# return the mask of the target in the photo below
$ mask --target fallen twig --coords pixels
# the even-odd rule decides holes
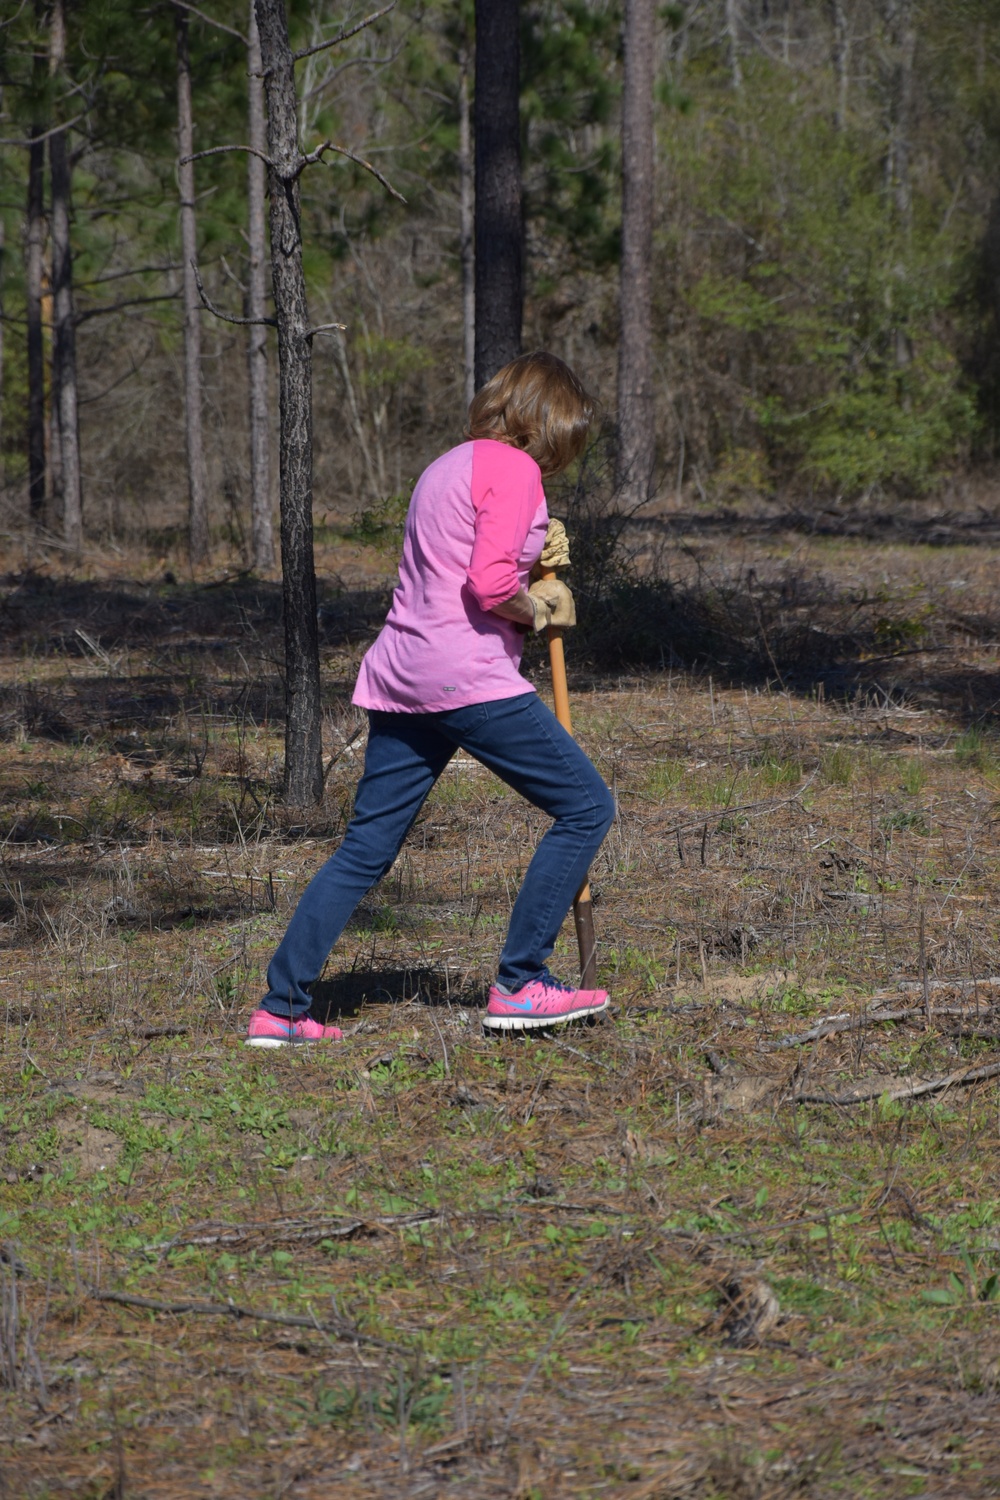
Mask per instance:
[[[968,1086],[1000,1075],[1000,1059],[973,1069],[961,1069],[947,1075],[943,1075],[917,1083],[887,1087],[884,1083],[873,1083],[862,1085],[844,1094],[836,1095],[827,1092],[817,1093],[799,1093],[788,1097],[786,1102],[801,1104],[806,1103],[833,1104],[847,1106],[877,1098],[889,1101],[916,1097],[945,1090],[950,1087]]]
[[[802,795],[812,784],[818,774],[818,768],[793,794],[781,799],[771,799],[721,807],[707,816],[703,815],[695,819],[665,829],[662,836],[665,837],[695,828],[701,828],[709,823],[717,823],[738,813],[751,813],[764,814],[799,801]],[[662,818],[669,816],[669,812],[646,818],[645,824],[655,824]]]
[[[790,1033],[773,1041],[762,1043],[764,1051],[775,1051],[809,1043],[829,1035],[862,1029],[867,1026],[892,1021],[905,1021],[911,1018],[923,1022],[926,1018],[922,1005],[894,1011],[866,1010],[851,1016],[844,1014],[835,1016],[803,1033]],[[977,1013],[968,1006],[954,1007],[939,1006],[934,1008],[934,1017],[954,1016],[967,1017]],[[980,1015],[988,1013],[993,1007],[989,1007],[987,1012],[979,1011]],[[956,1034],[950,1030],[945,1034]]]
[[[324,1239],[349,1238],[362,1234],[375,1235],[384,1231],[439,1221],[442,1216],[438,1210],[392,1216],[370,1221],[354,1218],[331,1218],[309,1221],[302,1220],[269,1222],[242,1225],[210,1224],[195,1226],[196,1232],[161,1242],[153,1242],[141,1247],[142,1252],[166,1254],[180,1248],[239,1244],[261,1236],[267,1244],[288,1242],[317,1243]]]
[[[1000,987],[1000,975],[975,979],[936,979],[927,981],[927,987],[932,990],[953,989],[964,991],[974,990],[979,987]],[[879,992],[887,995],[895,992],[924,991],[924,980],[899,980],[892,991]]]
[[[867,1025],[889,1021],[901,1020],[917,1013],[914,1007],[909,1007],[904,1010],[894,1011],[864,1011],[854,1015],[843,1014],[835,1016],[803,1033],[791,1033],[762,1045],[765,1051],[775,1051],[802,1045],[821,1039],[827,1036],[861,1028]]]
[[[550,1038],[550,1044],[574,1055],[593,1065],[618,1076],[618,1070],[611,1065],[567,1043],[562,1042],[555,1038]]]
[[[409,1355],[412,1351],[404,1347],[362,1332],[354,1326],[304,1315],[282,1314],[240,1306],[234,1303],[216,1303],[190,1300],[171,1302],[129,1294],[91,1289],[89,1294],[93,1300],[175,1315],[226,1316],[237,1320],[260,1321],[325,1333],[348,1342],[361,1343],[398,1354]]]

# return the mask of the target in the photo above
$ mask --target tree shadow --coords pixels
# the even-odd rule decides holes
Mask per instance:
[[[145,740],[154,739],[159,757],[191,761],[191,745],[182,738],[164,739],[165,728],[183,715],[237,715],[246,724],[284,722],[285,694],[280,665],[283,657],[281,585],[247,575],[220,585],[166,584],[58,579],[30,572],[0,580],[0,655],[23,660],[89,662],[91,671],[74,673],[72,682],[38,678],[0,684],[0,738],[31,737],[73,745],[102,735],[131,760],[142,754]],[[348,590],[328,579],[318,580],[320,644],[335,648],[358,646],[373,637],[384,619],[389,599],[386,589]],[[326,677],[323,686],[327,706],[345,706],[350,694],[344,683]]]
[[[760,513],[726,506],[694,511],[675,511],[659,516],[636,515],[621,519],[622,534],[645,533],[667,539],[720,536],[726,538],[771,538],[787,533],[827,539],[865,540],[882,545],[920,545],[938,547],[978,545],[1000,546],[1000,515],[979,505],[940,507],[921,501],[886,503],[881,509],[868,503],[856,506],[821,506],[807,510],[795,507]]]
[[[992,589],[981,581],[961,593],[949,593],[944,570],[924,569],[929,581],[915,590],[906,578],[894,579],[876,559],[869,575],[853,553],[851,568],[806,566],[775,554],[772,536],[789,531],[790,517],[739,516],[723,512],[630,522],[630,526],[677,536],[676,549],[654,550],[650,571],[643,575],[625,565],[587,573],[587,556],[581,558],[580,626],[573,644],[576,660],[599,674],[621,670],[691,668],[716,674],[717,679],[750,686],[772,683],[797,692],[911,702],[948,710],[971,722],[992,726],[1000,720],[1000,678],[991,644],[1000,636],[1000,611]],[[926,508],[923,515],[862,516],[820,527],[807,517],[810,532],[940,546],[1000,546],[1000,519],[989,514],[943,513]],[[760,555],[746,545],[737,557],[720,547],[707,556],[689,544],[688,524],[697,532],[762,541]]]
[[[77,580],[28,571],[0,579],[0,649],[10,654],[36,652],[97,660],[131,648],[153,649],[167,662],[188,655],[209,655],[265,637],[271,645],[280,634],[282,617],[282,584],[243,573],[219,583],[200,584],[171,581],[145,584],[134,580]],[[329,645],[355,645],[382,624],[391,592],[387,587],[346,588],[336,577],[317,577],[317,607],[321,638]]]

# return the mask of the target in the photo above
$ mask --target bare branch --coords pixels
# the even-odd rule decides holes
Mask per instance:
[[[329,40],[299,51],[293,54],[293,63],[337,45],[366,28],[395,8],[395,0],[391,0],[391,3]]]
[[[332,69],[315,85],[300,95],[300,103],[306,103],[332,85],[347,70],[360,66],[366,66],[374,69],[382,69],[392,64],[402,52],[402,43],[387,55],[379,57],[361,56],[347,59],[338,66]],[[452,102],[450,98],[442,95],[448,104]],[[431,94],[431,97],[435,97],[431,91],[424,91]]]
[[[75,321],[78,326],[92,318],[111,314],[133,306],[172,300],[177,300],[178,292],[162,294],[121,300],[106,307],[99,307],[86,310],[77,314]]]
[[[340,323],[326,323],[328,324],[318,325],[308,330],[306,334],[307,338],[311,339],[316,335],[320,333],[334,331],[345,331],[347,325]]]
[[[45,131],[27,138],[6,138],[0,139],[0,146],[6,146],[28,148],[70,129],[85,117],[85,112],[81,112],[67,121],[56,125]]]
[[[0,21],[0,30],[4,29],[9,26],[13,25],[19,17],[21,13],[25,8],[27,0],[21,0],[21,4],[18,7],[16,13],[7,19]]]
[[[165,264],[141,266],[113,272],[85,281],[74,281],[76,290],[87,288],[117,280],[145,274],[170,272],[181,268],[179,263],[169,263]]]
[[[191,262],[200,299],[204,307],[219,319],[239,326],[248,326],[261,325],[277,327],[276,319],[268,317],[262,318],[250,318],[231,315],[216,307],[209,298],[205,290],[197,264]]]
[[[186,0],[171,0],[174,5],[193,14],[210,25],[238,39],[247,47],[249,39],[240,31],[208,15],[197,7]]]
[[[214,147],[179,158],[180,165],[210,156],[235,152],[241,152],[255,155],[260,159],[270,168],[274,168],[275,164],[270,157],[253,147],[235,144]]]
[[[103,399],[134,376],[139,373],[140,366],[131,359],[129,369],[101,390],[90,395],[78,398],[81,406],[92,404]]]
[[[348,159],[366,170],[397,200],[404,204],[408,201],[391,184],[370,162],[347,149],[327,140],[301,160],[295,175],[298,176],[308,166],[322,160],[324,153],[331,151]]]

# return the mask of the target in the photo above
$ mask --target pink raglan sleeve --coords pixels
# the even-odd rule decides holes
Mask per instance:
[[[523,451],[494,440],[475,440],[473,446],[472,477],[472,501],[475,514],[475,538],[467,578],[469,589],[482,609],[488,611],[514,596],[520,585],[518,567],[532,523],[544,498],[540,472],[537,463]]]

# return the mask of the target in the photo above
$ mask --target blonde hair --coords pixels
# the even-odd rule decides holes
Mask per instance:
[[[466,433],[469,438],[493,438],[526,451],[539,464],[543,477],[550,477],[564,470],[583,451],[597,405],[568,365],[550,352],[537,351],[520,356],[503,367],[480,389],[470,404]]]

